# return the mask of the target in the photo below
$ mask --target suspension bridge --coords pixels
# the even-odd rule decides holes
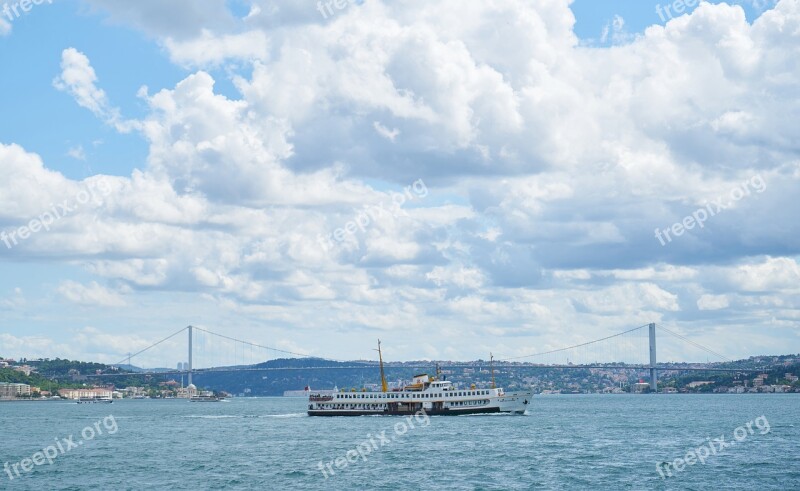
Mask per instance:
[[[658,372],[690,371],[747,373],[761,371],[759,369],[730,366],[733,360],[662,325],[649,323],[604,337],[564,347],[524,355],[494,359],[494,368],[511,367],[524,367],[528,369],[608,369],[648,371],[651,391],[657,391]],[[180,335],[185,333],[187,362],[178,362],[177,369],[137,369],[136,375],[186,375],[191,385],[193,374],[216,372],[236,372],[309,370],[376,369],[378,362],[341,360],[291,351],[235,338],[195,326],[188,326],[127,356],[114,365],[120,367],[133,368],[132,361],[146,353],[169,347],[173,357]],[[714,361],[690,363],[684,362],[658,363],[657,348],[660,344],[665,353],[684,352],[687,346],[706,356],[712,356]],[[276,367],[258,366],[276,357],[333,362],[338,364],[329,366],[296,366]],[[440,368],[487,368],[487,362],[439,363]],[[431,364],[417,365],[404,363],[397,365],[388,362],[385,368],[431,368]],[[93,377],[128,376],[132,373],[115,372],[89,375]],[[682,346],[663,347],[665,340]]]

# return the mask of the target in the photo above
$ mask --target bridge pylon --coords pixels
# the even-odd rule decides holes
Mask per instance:
[[[192,340],[193,332],[193,326],[189,325],[187,328],[188,332],[188,385],[192,385],[192,370],[193,338]]]
[[[649,323],[649,335],[650,375],[650,390],[657,393],[657,371],[656,366],[657,362],[656,355],[656,323]]]

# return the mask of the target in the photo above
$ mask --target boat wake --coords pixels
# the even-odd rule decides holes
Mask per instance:
[[[289,418],[308,417],[307,413],[303,412],[301,413],[290,413],[282,414],[266,415],[263,417],[274,418]]]

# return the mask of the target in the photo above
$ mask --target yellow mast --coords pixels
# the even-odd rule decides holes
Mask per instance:
[[[492,387],[493,389],[496,388],[494,373],[493,364],[493,356],[491,352],[490,353],[490,365],[491,369]]]
[[[383,393],[388,392],[388,387],[385,376],[381,350],[380,346],[381,342],[378,339],[378,348],[377,350],[379,354],[381,380],[382,388]]]

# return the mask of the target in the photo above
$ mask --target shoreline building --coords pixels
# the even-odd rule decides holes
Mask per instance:
[[[6,399],[10,398],[25,397],[30,397],[31,393],[31,386],[27,384],[20,383],[16,383],[0,382],[0,398]]]
[[[111,390],[103,388],[82,388],[80,389],[60,389],[58,393],[60,397],[72,400],[78,400],[82,398],[93,398],[97,399],[101,398],[106,399],[112,399],[113,393]]]

